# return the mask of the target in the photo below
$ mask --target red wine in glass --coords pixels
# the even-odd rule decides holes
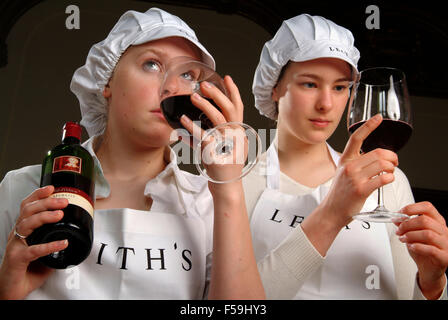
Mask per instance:
[[[183,127],[180,121],[181,116],[184,115],[188,116],[192,121],[196,122],[200,122],[201,128],[206,129],[211,129],[213,126],[212,122],[208,119],[204,113],[192,103],[190,95],[179,95],[166,98],[161,102],[161,109],[163,113],[165,118],[170,126],[175,129],[179,129],[183,128]],[[219,110],[221,109],[216,105],[212,99],[204,98],[207,100],[215,107]]]
[[[392,151],[397,152],[406,144],[411,136],[413,128],[412,129],[411,125],[405,122],[388,119],[383,119],[382,123],[364,140],[361,150],[365,153],[369,152],[377,148],[387,149]],[[348,130],[352,133],[358,128],[363,125],[366,121],[362,121],[357,123],[350,126]]]

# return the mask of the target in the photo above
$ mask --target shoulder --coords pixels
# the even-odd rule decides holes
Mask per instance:
[[[386,207],[390,210],[399,210],[407,205],[415,202],[412,190],[409,182],[406,176],[402,170],[397,167],[394,172],[394,181],[390,184],[384,186],[384,190],[385,194],[384,199]]]
[[[394,180],[391,184],[393,190],[397,193],[407,192],[411,190],[411,187],[408,179],[404,172],[400,169],[401,168],[396,167],[394,173]]]
[[[398,167],[396,167],[394,173],[396,180],[397,181],[401,183],[409,183],[407,177],[403,171]]]
[[[14,203],[20,202],[27,196],[36,189],[39,188],[40,183],[41,169],[41,165],[31,165],[33,166],[28,166],[15,170],[10,171],[6,174],[4,178],[0,184],[0,192],[2,197],[8,194],[8,198],[4,200]]]
[[[31,165],[33,166],[28,166],[18,169],[10,171],[6,174],[2,182],[1,181],[1,186],[3,187],[7,186],[15,191],[23,189],[30,189],[28,188],[34,189],[40,185],[41,165]]]

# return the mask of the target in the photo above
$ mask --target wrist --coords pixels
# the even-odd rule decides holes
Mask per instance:
[[[444,273],[436,279],[432,278],[433,279],[428,279],[420,274],[418,271],[417,276],[417,282],[423,295],[424,295],[426,299],[431,300],[435,300],[439,298],[443,292],[444,289],[446,285],[446,278]]]
[[[317,214],[321,220],[327,222],[327,229],[331,230],[333,229],[338,231],[338,232],[352,221],[352,217],[349,213],[345,213],[345,208],[340,208],[339,206],[335,205],[334,201],[331,201],[331,198],[327,196],[316,209]]]
[[[244,191],[241,180],[235,182],[229,183],[223,183],[221,184],[210,182],[208,184],[209,189],[215,201],[218,200],[229,201],[233,201],[239,199],[239,200],[244,199],[243,194],[244,196]]]
[[[331,212],[331,209],[323,205],[319,205],[302,223],[301,226],[303,231],[316,250],[324,257],[340,231],[346,224],[342,223],[340,219],[336,219],[334,212]]]

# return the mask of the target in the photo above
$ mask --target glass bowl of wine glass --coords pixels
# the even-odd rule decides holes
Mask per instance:
[[[411,136],[413,129],[411,108],[408,90],[405,75],[401,70],[395,68],[383,67],[375,67],[361,71],[357,83],[355,84],[354,93],[350,99],[347,123],[349,133],[352,133],[370,118],[377,114],[381,114],[383,118],[382,122],[364,141],[361,148],[362,152],[366,153],[378,148],[386,149],[397,152],[406,144]],[[378,188],[378,205],[372,212],[363,212],[354,217],[360,220],[372,222],[398,222],[407,219],[408,216],[398,212],[392,212],[387,209],[384,204],[383,188]]]

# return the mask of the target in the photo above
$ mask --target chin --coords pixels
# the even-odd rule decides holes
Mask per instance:
[[[146,145],[152,147],[161,147],[165,146],[170,145],[171,131],[172,133],[173,129],[166,125],[153,125],[149,128],[145,128],[147,129],[143,131],[137,136],[141,136],[138,139]]]
[[[175,136],[176,140],[174,141],[177,141],[177,135],[171,135],[170,133],[162,132],[156,134],[151,136],[151,141],[154,141],[156,145],[160,147],[164,146],[168,146],[172,144],[173,143],[172,139],[174,139],[173,137]]]
[[[319,144],[324,143],[331,137],[327,134],[325,134],[322,132],[308,137],[306,138],[307,142],[311,144]]]

